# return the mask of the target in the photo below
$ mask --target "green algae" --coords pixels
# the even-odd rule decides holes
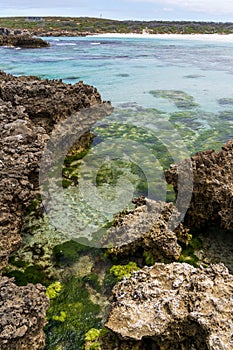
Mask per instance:
[[[143,250],[145,251],[143,251],[143,255],[144,261],[146,266],[153,266],[155,264],[156,260],[154,256],[148,251]]]
[[[29,283],[35,284],[40,283],[46,286],[50,284],[52,279],[48,277],[44,271],[43,268],[37,265],[29,265],[25,262],[21,261],[15,264],[19,265],[17,266],[11,265],[9,264],[3,271],[3,276],[8,276],[6,277],[12,278],[13,276],[15,283],[19,286],[24,286],[28,284]]]
[[[52,320],[55,321],[61,322],[65,322],[66,318],[67,318],[67,314],[63,311],[62,312],[61,310],[59,315],[56,315],[52,316]]]
[[[125,277],[130,277],[132,272],[135,271],[139,270],[139,268],[135,262],[130,262],[126,265],[113,265],[110,269],[110,273],[116,277],[118,281],[122,280]]]
[[[233,98],[220,98],[218,101],[219,104],[222,105],[233,105]]]
[[[201,249],[203,245],[201,241],[198,237],[192,237],[188,244],[182,249],[182,252],[178,260],[178,262],[184,262],[189,264],[195,267],[199,267],[200,260],[196,254],[196,250],[197,251]]]
[[[233,121],[233,110],[225,110],[221,112],[218,115],[219,119],[222,121],[228,121],[232,123]]]
[[[53,283],[47,287],[46,291],[46,295],[47,295],[49,299],[54,299],[58,296],[62,289],[63,288],[61,283],[58,281],[57,281]]]
[[[98,329],[92,328],[85,334],[85,339],[84,350],[101,350],[102,341],[101,341],[104,336],[110,332],[105,328]]]
[[[73,240],[68,241],[55,246],[53,249],[53,256],[55,260],[57,266],[62,266],[69,265],[73,263],[79,259],[82,254],[88,252],[86,251],[90,251],[90,247],[85,245],[83,245]]]
[[[84,282],[88,283],[90,287],[94,289],[98,292],[100,292],[102,288],[101,284],[100,283],[99,277],[98,275],[94,273],[91,273],[87,275],[83,278]]]
[[[183,91],[179,90],[153,90],[149,92],[151,93],[150,94],[157,98],[163,98],[167,99],[171,101],[175,104],[177,108],[182,109],[191,109],[198,106],[198,104],[194,102],[194,98]]]
[[[61,344],[63,350],[74,350],[81,349],[85,341],[85,334],[92,328],[101,328],[100,306],[92,302],[88,291],[85,286],[85,282],[81,278],[71,277],[71,278],[63,282],[63,288],[57,297],[51,300],[51,305],[48,311],[47,316],[49,323],[45,328],[46,336],[46,350],[54,350]]]

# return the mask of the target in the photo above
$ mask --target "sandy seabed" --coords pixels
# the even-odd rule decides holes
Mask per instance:
[[[104,34],[100,34],[92,35],[92,37],[116,38],[145,38],[150,39],[154,38],[161,39],[176,39],[195,40],[214,41],[229,42],[233,42],[233,34],[140,34],[130,33],[126,34],[114,33],[106,33]]]

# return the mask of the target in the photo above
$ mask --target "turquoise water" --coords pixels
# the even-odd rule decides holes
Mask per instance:
[[[167,200],[172,198],[164,179],[163,170],[198,151],[211,148],[217,150],[221,148],[222,143],[233,137],[233,91],[232,86],[233,58],[233,42],[166,38],[114,38],[94,37],[62,38],[48,37],[51,47],[40,49],[0,48],[0,53],[3,57],[0,68],[15,75],[35,75],[45,78],[61,79],[67,83],[74,83],[80,80],[97,87],[104,100],[110,100],[114,108],[114,112],[104,120],[97,123],[92,129],[95,137],[88,154],[80,161],[71,164],[71,172],[79,176],[79,188],[60,189],[54,201],[56,210],[54,215],[59,219],[53,222],[58,229],[62,229],[66,220],[65,233],[70,230],[70,238],[76,239],[77,226],[80,234],[91,239],[97,230],[112,219],[113,215],[122,210],[129,204],[134,196],[145,195],[157,200]],[[68,203],[63,204],[64,198],[68,198]],[[61,210],[57,216],[57,207]],[[71,213],[67,208],[74,208]],[[64,195],[60,196],[62,190]]]
[[[35,50],[25,50],[6,48],[0,48],[1,60],[0,68],[10,73],[18,75],[37,75],[44,78],[61,78],[66,82],[73,83],[80,80],[97,87],[105,100],[110,100],[115,103],[135,102],[145,107],[161,108],[168,111],[173,107],[164,100],[155,101],[148,92],[157,89],[171,89],[182,90],[195,97],[196,100],[205,111],[215,112],[222,109],[217,102],[218,98],[232,96],[233,44],[226,42],[214,42],[178,39],[144,39],[134,38],[130,39],[112,38],[88,38],[46,38],[52,44],[50,48]]]

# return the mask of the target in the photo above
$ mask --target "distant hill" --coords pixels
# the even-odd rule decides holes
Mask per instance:
[[[73,36],[80,35],[84,35],[96,33],[130,33],[128,32],[139,33],[146,32],[154,34],[172,33],[177,34],[189,34],[196,33],[211,34],[215,33],[224,34],[228,34],[233,33],[233,23],[209,22],[183,21],[136,21],[128,20],[122,21],[100,18],[78,17],[9,17],[5,18],[0,18],[0,27],[3,27],[17,29],[26,29],[35,35],[68,35]]]

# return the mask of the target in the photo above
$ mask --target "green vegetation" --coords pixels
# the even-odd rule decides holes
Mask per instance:
[[[101,350],[101,338],[105,336],[108,332],[109,331],[105,328],[99,329],[91,328],[85,335],[85,341],[84,350]]]
[[[144,249],[143,256],[143,257],[145,261],[145,265],[149,266],[153,266],[154,265],[156,261],[153,255],[148,251],[145,251]]]
[[[114,275],[117,279],[119,281],[123,279],[125,277],[130,277],[132,272],[135,271],[139,270],[139,268],[136,264],[135,262],[130,262],[126,265],[113,265],[110,269],[110,273]]]
[[[43,17],[38,20],[34,20],[24,17],[8,17],[6,18],[0,18],[0,27],[3,27],[19,29],[26,29],[37,35],[54,34],[58,35],[64,33],[72,35],[84,35],[87,33],[105,33],[109,32],[118,33],[130,33],[128,32],[141,33],[146,29],[148,33],[156,34],[169,33],[178,34],[176,33],[185,34],[200,33],[211,34],[215,33],[226,34],[233,33],[233,23],[200,22],[190,21],[136,21],[128,20],[122,21],[99,18],[77,17]]]
[[[14,277],[15,281],[15,283],[19,286],[24,286],[28,284],[29,283],[35,284],[40,283],[46,286],[48,286],[51,282],[51,281],[46,275],[44,272],[43,268],[37,265],[30,265],[21,260],[15,260],[14,257],[11,257],[9,263],[5,269],[3,271],[3,275],[8,277],[10,278]]]
[[[51,305],[47,313],[47,318],[49,322],[45,328],[47,340],[46,345],[46,349],[54,350],[60,347],[64,350],[74,350],[81,349],[86,339],[88,331],[93,328],[101,328],[100,306],[93,303],[90,299],[89,293],[85,286],[85,282],[81,278],[75,277],[70,277],[69,279],[63,282],[61,291],[50,301]],[[89,332],[89,337],[93,336],[93,332]]]
[[[46,290],[46,294],[49,299],[55,299],[61,291],[62,290],[62,286],[60,282],[58,281],[56,282],[55,282],[48,286]]]
[[[149,92],[155,97],[160,98],[165,98],[171,100],[175,104],[177,108],[184,109],[184,108],[189,109],[193,108],[198,106],[198,104],[194,102],[194,98],[191,96],[182,91],[178,90],[154,90]]]
[[[199,258],[195,255],[195,251],[196,251],[202,248],[202,243],[200,239],[196,237],[192,237],[192,238],[186,247],[183,249],[178,261],[180,262],[184,262],[194,266],[194,267],[198,267]]]
[[[64,243],[58,245],[53,248],[53,256],[56,262],[57,267],[58,266],[66,266],[71,264],[79,259],[82,254],[90,250],[90,247],[81,244],[73,240],[71,240]]]

